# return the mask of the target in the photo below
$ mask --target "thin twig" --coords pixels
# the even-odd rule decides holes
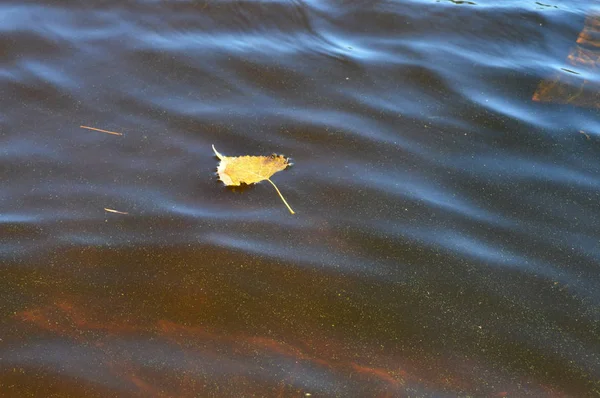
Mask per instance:
[[[122,133],[105,130],[97,128],[90,127],[81,125],[80,128],[82,128],[92,130],[114,135],[123,136],[123,134]]]
[[[128,212],[124,212],[112,209],[106,208],[103,209],[107,212],[121,214],[126,215],[130,214]]]

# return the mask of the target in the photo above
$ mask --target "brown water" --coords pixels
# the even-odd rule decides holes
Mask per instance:
[[[215,1],[195,1],[5,2],[0,6],[0,162],[2,185],[0,193],[0,396],[5,397],[530,397],[600,396],[600,178],[599,15],[590,1],[347,1]],[[291,216],[269,183],[230,190],[217,181],[212,143],[226,155],[283,153],[296,165],[272,177],[297,214]],[[122,136],[84,129],[81,125],[119,132]]]

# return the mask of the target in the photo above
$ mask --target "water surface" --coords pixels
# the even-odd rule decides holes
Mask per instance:
[[[65,1],[55,5],[33,0],[0,4],[0,169],[3,175],[0,196],[0,396],[256,397],[580,397],[600,395],[600,178],[600,74],[600,13],[584,0],[371,1]],[[283,153],[296,165],[272,177],[297,214],[290,215],[269,183],[229,190],[217,181],[211,144],[227,155]],[[81,125],[119,132],[121,136],[83,129]]]

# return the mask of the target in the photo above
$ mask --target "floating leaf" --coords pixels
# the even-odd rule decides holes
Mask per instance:
[[[272,175],[287,168],[291,164],[288,159],[281,155],[261,156],[249,156],[231,157],[220,154],[213,145],[212,148],[215,154],[220,160],[217,170],[220,179],[226,186],[238,186],[242,184],[254,184],[265,180],[271,183],[276,190],[282,200],[292,214],[295,214],[277,187],[270,179]]]

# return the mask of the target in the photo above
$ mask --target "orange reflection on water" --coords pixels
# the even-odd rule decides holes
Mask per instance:
[[[542,81],[539,85],[532,98],[534,101],[567,104],[585,107],[600,108],[600,81],[591,81],[581,76],[582,72],[596,71],[600,63],[600,17],[596,15],[591,15],[586,18],[584,27],[576,40],[576,44],[570,52],[566,60],[573,68],[563,68],[564,72],[559,73],[552,78]]]
[[[83,304],[77,297],[63,297],[52,304],[19,312],[15,316],[22,329],[28,325],[41,329],[65,340],[60,344],[61,363],[51,362],[45,365],[45,371],[59,375],[65,393],[93,389],[98,382],[91,373],[103,373],[108,385],[106,391],[111,394],[123,392],[137,396],[156,397],[233,396],[252,395],[270,397],[303,396],[306,392],[314,395],[343,395],[358,388],[372,397],[408,397],[416,388],[425,391],[477,391],[482,381],[470,376],[472,369],[478,369],[485,365],[475,359],[469,361],[452,359],[441,356],[406,359],[375,344],[356,345],[321,332],[309,337],[302,335],[279,337],[227,331],[209,325],[185,324],[166,319],[144,321],[132,316],[117,316]],[[64,380],[62,369],[79,365],[76,359],[71,362],[70,353],[73,348],[83,351],[88,361],[94,365]],[[550,387],[538,386],[548,397],[559,397],[563,395]],[[510,396],[516,391],[506,390],[509,383],[489,396]],[[309,389],[316,377],[316,385],[325,385],[320,392]],[[73,378],[80,380],[77,385],[69,381]],[[50,345],[58,339],[50,338]]]
[[[70,300],[63,299],[52,305],[26,310],[16,314],[14,318],[73,341],[77,345],[91,346],[103,353],[97,358],[89,358],[102,366],[116,379],[126,383],[131,391],[148,397],[195,396],[203,390],[207,378],[202,376],[207,361],[217,367],[230,367],[234,369],[229,381],[235,380],[232,393],[238,388],[245,392],[251,391],[262,396],[288,396],[292,393],[302,392],[296,381],[296,370],[300,375],[307,369],[314,369],[336,380],[356,379],[360,383],[370,385],[375,397],[397,396],[406,379],[411,377],[407,372],[399,369],[391,370],[359,363],[356,359],[347,357],[338,349],[339,343],[323,337],[315,347],[313,342],[295,345],[269,337],[227,333],[200,326],[189,326],[166,320],[145,324],[97,318],[98,314],[87,311]],[[180,361],[177,368],[161,368],[159,378],[155,370],[149,370],[147,364],[135,358],[139,354],[134,350],[120,350],[117,343],[128,338],[134,338],[138,342],[155,338],[170,347],[175,346],[184,359]],[[296,363],[284,373],[276,385],[266,383],[252,374],[259,368],[252,362],[268,364],[274,362],[277,366]]]
[[[108,322],[95,320],[91,320],[89,314],[85,313],[82,309],[75,306],[70,301],[61,300],[56,302],[54,306],[50,306],[23,311],[16,314],[16,317],[22,320],[33,324],[41,328],[55,333],[61,336],[64,336],[79,340],[85,339],[85,331],[104,331],[110,334],[117,334],[127,332],[134,332],[139,330],[138,326],[128,324],[122,321],[116,322]]]

